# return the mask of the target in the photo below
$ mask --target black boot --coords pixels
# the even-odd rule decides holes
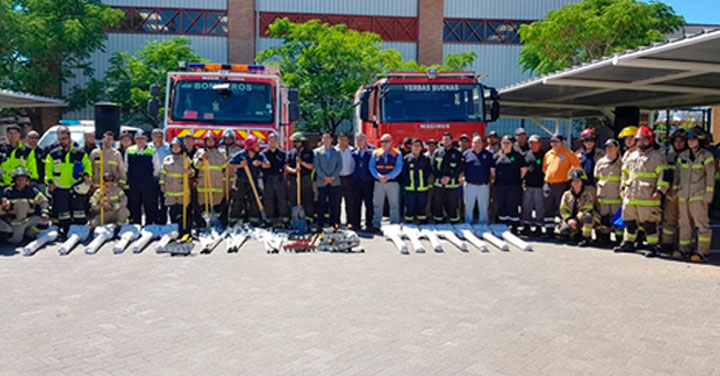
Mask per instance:
[[[538,239],[543,237],[543,234],[541,226],[536,226],[534,232],[533,230],[530,236],[534,238],[538,238]]]
[[[570,235],[570,236],[567,242],[567,245],[572,246],[577,246],[580,240],[581,240],[581,236],[578,234],[574,234],[576,235]]]
[[[590,246],[592,243],[592,239],[590,238],[583,238],[578,244],[579,247],[584,248]]]
[[[526,224],[526,225],[523,226],[523,229],[520,234],[521,236],[526,237],[530,236],[531,232],[530,230],[530,226]]]
[[[632,242],[623,240],[620,245],[615,247],[613,250],[616,253],[631,253],[635,251],[635,250],[634,246]]]

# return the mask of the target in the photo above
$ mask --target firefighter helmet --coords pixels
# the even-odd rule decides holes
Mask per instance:
[[[645,137],[648,138],[651,144],[654,143],[654,131],[650,128],[646,126],[643,126],[639,128],[635,134],[635,138],[637,139]]]
[[[209,130],[204,134],[203,139],[205,141],[209,138],[211,138],[215,140],[217,143],[217,135],[211,130]]]
[[[251,135],[244,139],[245,148],[248,149],[255,149],[258,143],[258,140],[256,136],[252,135]]]
[[[706,132],[702,127],[698,126],[694,126],[688,133],[692,132],[696,135],[695,139],[696,138],[702,143],[706,142],[708,138],[708,136]]]
[[[618,135],[618,139],[622,139],[627,137],[631,137],[635,136],[637,131],[638,131],[638,127],[633,125],[629,126],[627,126],[621,130],[621,131]]]
[[[579,168],[575,168],[570,170],[569,175],[569,179],[580,179],[584,181],[585,181],[587,180],[587,176],[584,170]]]
[[[19,177],[30,177],[30,174],[28,170],[23,166],[17,166],[12,172],[12,178],[15,179]]]
[[[596,139],[596,133],[594,129],[586,128],[588,129],[584,129],[581,133],[581,139],[586,140],[586,139],[590,139],[592,140]]]
[[[222,137],[225,138],[229,137],[233,139],[234,141],[236,138],[235,131],[231,130],[232,129],[228,129],[223,132]]]
[[[307,141],[307,139],[305,135],[301,132],[296,132],[291,135],[291,141],[295,142],[296,141]]]
[[[175,137],[171,140],[170,144],[171,148],[173,145],[179,145],[183,146],[183,142],[177,137]]]
[[[674,141],[675,139],[679,137],[685,139],[687,139],[687,130],[683,128],[679,128],[672,132],[670,139]]]

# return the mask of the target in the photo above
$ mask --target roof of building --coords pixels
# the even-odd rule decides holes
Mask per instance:
[[[500,90],[502,113],[504,117],[569,118],[609,115],[616,107],[631,106],[643,109],[664,109],[719,104],[720,100],[720,30],[707,30],[700,33],[630,50],[506,87]]]
[[[67,103],[61,100],[46,97],[0,89],[0,109],[5,108],[17,108],[40,107],[63,107],[67,106]]]

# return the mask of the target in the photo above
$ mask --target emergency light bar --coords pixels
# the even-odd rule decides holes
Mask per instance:
[[[188,69],[192,71],[235,71],[242,72],[261,71],[265,71],[265,66],[259,65],[226,64],[200,63],[188,63]]]

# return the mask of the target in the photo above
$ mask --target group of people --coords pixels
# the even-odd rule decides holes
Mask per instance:
[[[369,144],[365,134],[355,134],[353,147],[348,135],[325,133],[316,147],[311,147],[302,132],[291,135],[292,149],[284,151],[276,134],[267,135],[267,149],[260,151],[258,137],[251,135],[239,143],[231,129],[223,132],[221,139],[211,131],[204,133],[201,149],[191,133],[166,144],[161,130],[153,130],[151,143],[142,131],[133,135],[123,133],[117,150],[113,132],[103,133],[100,145],[95,145],[94,134],[87,136],[83,149],[73,144],[68,127],[59,127],[56,143],[43,152],[37,148],[38,133],[30,132],[23,144],[19,127],[8,128],[8,142],[0,145],[3,175],[0,232],[10,233],[9,241],[16,243],[41,231],[51,218],[64,233],[71,224],[143,223],[156,224],[177,223],[184,234],[194,227],[205,227],[215,217],[223,227],[240,222],[256,225],[289,226],[291,207],[302,206],[311,227],[340,227],[343,207],[347,229],[378,232],[385,213],[392,223],[503,223],[518,235],[560,239],[579,246],[616,244],[617,252],[632,252],[646,243],[650,256],[662,251],[698,262],[707,262],[710,245],[708,208],[713,196],[716,162],[706,145],[707,134],[698,129],[675,131],[669,152],[661,151],[651,128],[630,126],[598,147],[596,131],[588,128],[581,133],[582,148],[574,152],[564,146],[563,135],[552,135],[549,150],[544,151],[540,137],[517,128],[513,137],[490,132],[487,137],[461,135],[456,143],[451,133],[444,133],[441,141],[405,138],[396,149],[391,134],[381,136],[378,147]],[[679,227],[679,241],[675,244],[675,229]]]

